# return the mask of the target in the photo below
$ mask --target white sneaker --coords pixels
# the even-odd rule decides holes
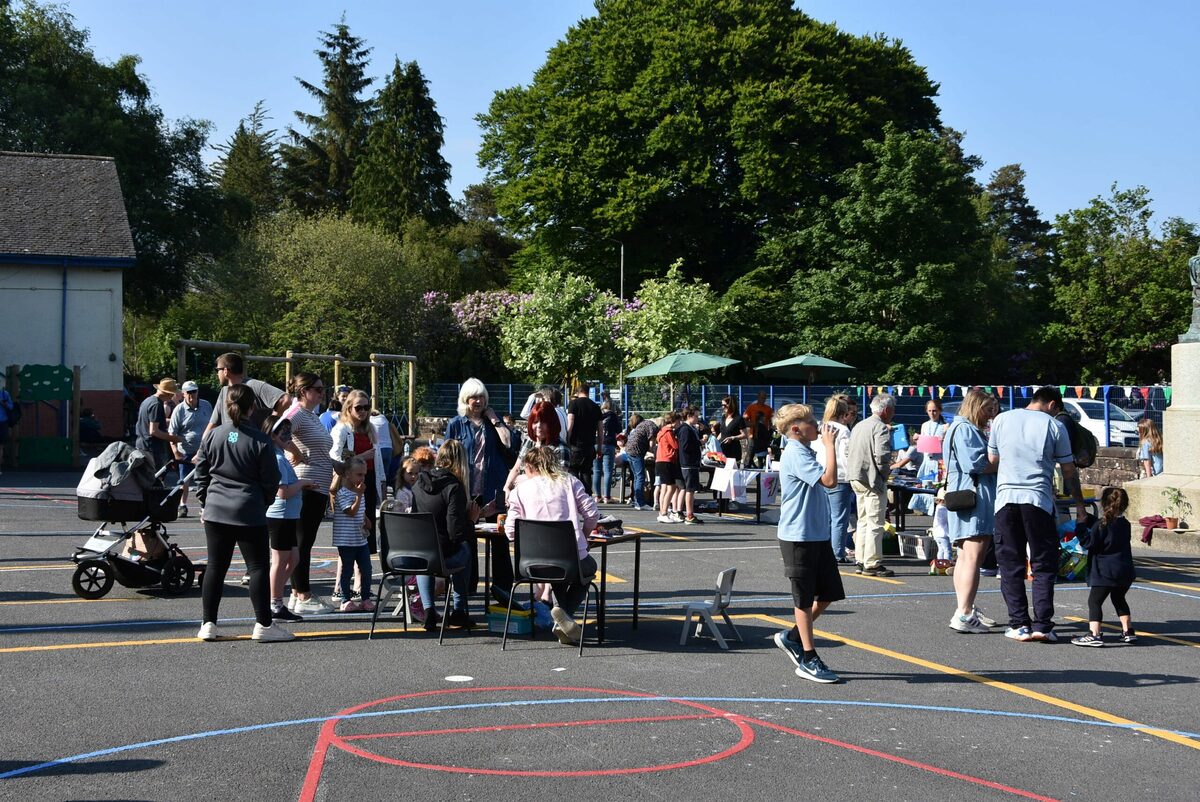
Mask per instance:
[[[673,512],[668,515],[668,517],[672,523],[684,523],[684,518],[677,512]]]
[[[667,515],[658,515],[656,520],[660,523],[675,523],[674,519]]]
[[[990,631],[988,627],[979,620],[975,615],[967,616],[962,615],[956,612],[952,617],[949,626],[957,632],[979,634],[986,633]]]
[[[263,642],[282,642],[294,640],[296,636],[277,623],[273,623],[269,626],[265,627],[256,622],[251,637],[252,640]]]
[[[216,641],[219,637],[217,625],[215,622],[204,622],[197,633],[197,639],[204,641]]]
[[[317,596],[313,596],[308,599],[301,600],[297,600],[291,609],[297,614],[304,615],[317,615],[332,612],[332,608],[325,605]]]
[[[976,619],[986,627],[994,627],[998,626],[998,622],[985,614],[977,607],[973,607],[973,614]]]
[[[560,642],[566,645],[578,645],[581,633],[581,627],[564,609],[556,605],[551,610],[551,616],[555,623],[554,631]]]
[[[1057,634],[1052,631],[1045,632],[1033,631],[1031,634],[1031,639],[1039,642],[1054,643],[1058,643],[1059,641]]]

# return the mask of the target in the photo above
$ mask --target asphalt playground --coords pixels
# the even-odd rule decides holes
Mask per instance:
[[[633,546],[610,548],[608,638],[602,646],[589,641],[581,657],[549,636],[510,639],[507,651],[486,630],[448,632],[445,644],[388,616],[371,642],[366,614],[317,616],[291,627],[300,638],[289,644],[259,644],[247,640],[253,621],[236,556],[222,605],[222,641],[198,642],[199,590],[174,597],[120,587],[98,601],[83,601],[71,591],[71,554],[96,527],[76,517],[75,474],[7,473],[0,478],[0,670],[4,688],[0,799],[257,800],[492,800],[547,795],[591,799],[857,799],[866,800],[1117,799],[1194,800],[1200,797],[1200,558],[1137,550],[1139,580],[1129,598],[1141,642],[1089,650],[1068,644],[1085,626],[1087,590],[1078,582],[1057,587],[1058,644],[1018,643],[1001,634],[960,635],[946,626],[953,607],[952,581],[914,560],[893,559],[894,579],[844,576],[847,597],[818,622],[818,649],[843,683],[823,686],[798,677],[770,637],[790,623],[790,602],[772,526],[739,514],[692,527],[658,524],[649,513],[606,507],[643,534],[640,625],[632,629]],[[731,613],[742,639],[725,652],[708,636],[679,645],[683,604],[711,596],[718,571],[738,567]],[[204,559],[202,525],[191,517],[167,526],[173,539],[198,561]],[[334,579],[329,533],[323,530],[315,554],[317,591],[327,595]],[[997,620],[1005,618],[996,580],[984,578],[979,605]]]

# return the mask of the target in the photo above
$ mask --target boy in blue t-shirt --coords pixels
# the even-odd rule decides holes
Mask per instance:
[[[816,652],[813,637],[813,623],[832,602],[845,599],[845,595],[832,545],[831,517],[826,489],[838,485],[835,447],[836,429],[829,425],[822,426],[818,436],[818,425],[809,406],[802,404],[788,404],[776,412],[775,425],[785,444],[780,466],[781,505],[778,532],[785,573],[791,583],[796,625],[792,630],[775,633],[774,642],[796,665],[796,675],[821,683],[836,683],[840,678],[826,666]],[[819,437],[825,456],[823,468],[809,444]]]

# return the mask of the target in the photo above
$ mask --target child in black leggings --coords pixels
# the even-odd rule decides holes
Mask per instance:
[[[1110,597],[1122,627],[1121,643],[1134,643],[1137,637],[1132,627],[1129,607],[1125,596],[1134,579],[1134,566],[1131,548],[1131,527],[1124,515],[1130,500],[1122,488],[1110,487],[1104,490],[1101,497],[1102,517],[1081,540],[1088,550],[1089,620],[1090,633],[1073,639],[1073,645],[1096,647],[1104,646],[1101,632],[1102,606],[1105,599]]]

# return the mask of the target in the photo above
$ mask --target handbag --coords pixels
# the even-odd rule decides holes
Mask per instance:
[[[977,502],[978,477],[972,472],[971,477],[976,489],[967,489],[945,492],[943,500],[943,504],[948,511],[956,512],[973,510]],[[947,472],[954,463],[952,457],[954,445],[953,432],[947,432],[947,438],[950,442],[947,455]]]
[[[488,428],[495,437],[499,453],[507,469],[511,470],[517,462],[517,454],[510,447],[506,447],[499,437],[495,426],[485,413],[482,419],[484,426]]]

